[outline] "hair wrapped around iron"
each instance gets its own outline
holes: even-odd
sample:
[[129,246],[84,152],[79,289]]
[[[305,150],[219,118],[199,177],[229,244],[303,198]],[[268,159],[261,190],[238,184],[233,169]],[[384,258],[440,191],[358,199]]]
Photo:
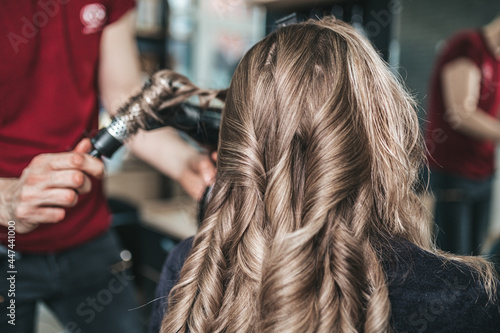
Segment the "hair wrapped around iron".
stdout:
[[[203,145],[215,148],[217,144],[221,108],[209,108],[210,103],[215,97],[224,102],[225,90],[212,90],[202,89],[196,86],[185,76],[170,70],[163,70],[154,74],[151,78],[143,87],[141,91],[131,97],[127,101],[118,111],[112,122],[108,127],[101,130],[92,140],[94,148],[90,154],[97,157],[104,156],[110,157],[125,141],[137,133],[139,129],[150,130],[166,126],[171,126],[184,132]],[[199,106],[185,102],[194,95],[199,97]]]

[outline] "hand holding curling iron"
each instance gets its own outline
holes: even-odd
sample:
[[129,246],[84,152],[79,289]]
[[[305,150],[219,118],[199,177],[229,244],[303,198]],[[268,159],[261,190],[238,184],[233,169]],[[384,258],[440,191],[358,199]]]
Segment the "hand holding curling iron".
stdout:
[[8,189],[1,198],[6,204],[0,213],[4,218],[0,219],[4,223],[11,220],[16,222],[16,232],[21,234],[30,232],[42,223],[57,223],[64,219],[66,213],[65,209],[77,205],[79,195],[88,193],[91,189],[91,183],[90,176],[100,179],[104,172],[104,166],[101,160],[93,158],[86,154],[90,150],[91,146],[89,139],[83,139],[72,152],[49,154],[43,154],[36,156],[24,170],[20,178],[6,180]]

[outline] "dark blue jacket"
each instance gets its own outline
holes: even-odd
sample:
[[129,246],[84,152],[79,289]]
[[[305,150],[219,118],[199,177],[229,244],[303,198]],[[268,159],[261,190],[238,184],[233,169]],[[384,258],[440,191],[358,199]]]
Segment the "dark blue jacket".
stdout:
[[[396,254],[383,262],[387,277],[392,313],[392,326],[395,332],[404,333],[443,332],[458,333],[463,332],[500,333],[500,285],[497,294],[498,299],[493,304],[489,303],[483,287],[472,270],[463,264],[445,262],[434,254],[424,251],[408,241],[400,240],[392,244]],[[181,243],[171,252],[164,265],[160,282],[157,289],[156,297],[161,298],[154,303],[149,333],[158,333],[166,308],[168,295],[176,281],[185,259],[192,246],[192,237]]]

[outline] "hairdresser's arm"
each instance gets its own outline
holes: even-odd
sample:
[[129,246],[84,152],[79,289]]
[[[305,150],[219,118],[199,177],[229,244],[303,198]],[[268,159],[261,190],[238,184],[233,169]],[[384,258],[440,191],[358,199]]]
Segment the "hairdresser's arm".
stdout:
[[65,217],[65,208],[71,207],[77,204],[79,194],[84,194],[89,192],[91,188],[90,176],[102,178],[104,167],[101,161],[86,154],[91,147],[90,140],[86,139],[77,145],[74,151],[65,153],[49,154],[42,154],[35,157],[23,171],[20,178],[0,178],[0,225],[6,226],[11,220],[16,222],[16,232],[21,233],[30,232],[42,223],[58,223]]
[[460,58],[450,63],[443,68],[442,79],[444,98],[447,118],[451,126],[456,130],[477,139],[484,140],[492,140],[496,142],[500,142],[500,121],[478,108],[479,97],[480,93],[481,75],[480,69],[471,61],[464,58]]
[[[190,145],[180,138],[173,129],[161,129],[150,132],[139,133],[127,144],[134,154],[152,165],[171,178],[179,182],[192,197],[198,199],[214,176],[215,169],[208,157],[200,153]],[[113,113],[129,95],[141,85],[139,57],[134,36],[134,14],[132,10],[118,21],[105,28],[102,36],[100,62],[99,81],[102,100],[106,109]]]

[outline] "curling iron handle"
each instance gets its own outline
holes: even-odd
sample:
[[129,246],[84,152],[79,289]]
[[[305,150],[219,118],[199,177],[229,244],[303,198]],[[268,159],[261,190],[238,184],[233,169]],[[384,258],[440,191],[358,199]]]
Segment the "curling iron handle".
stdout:
[[108,132],[107,128],[102,128],[95,137],[90,140],[93,146],[93,150],[90,153],[90,155],[99,158],[103,156],[111,158],[114,153],[124,144]]

